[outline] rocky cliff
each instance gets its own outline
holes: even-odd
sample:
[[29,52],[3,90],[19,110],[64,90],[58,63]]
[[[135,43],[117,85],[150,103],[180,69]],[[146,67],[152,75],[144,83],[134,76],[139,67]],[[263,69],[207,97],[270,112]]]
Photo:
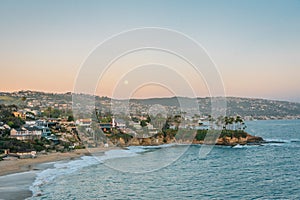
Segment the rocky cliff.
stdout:
[[[196,138],[192,140],[179,140],[174,137],[167,136],[165,137],[161,134],[155,136],[147,138],[132,138],[126,142],[123,138],[119,138],[119,139],[116,145],[121,146],[152,146],[166,144],[174,143],[185,144],[204,144],[204,140],[197,140]],[[214,144],[219,145],[230,146],[252,144],[259,144],[264,142],[263,137],[253,136],[247,133],[244,135],[239,137],[237,136],[221,136],[214,142],[209,143],[209,144],[214,145]]]

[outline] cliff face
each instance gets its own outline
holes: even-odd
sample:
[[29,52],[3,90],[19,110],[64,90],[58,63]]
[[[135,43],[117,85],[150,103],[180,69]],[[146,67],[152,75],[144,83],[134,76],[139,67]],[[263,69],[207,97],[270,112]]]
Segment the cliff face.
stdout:
[[141,138],[133,138],[126,144],[129,146],[149,146],[160,145],[174,142],[174,138],[173,140],[166,138],[166,139],[162,136],[156,136],[158,137]]
[[[194,139],[193,141],[187,140],[177,140],[174,138],[168,136],[164,138],[162,135],[159,135],[155,137],[143,138],[134,138],[130,139],[127,143],[121,138],[119,140],[118,145],[121,146],[152,146],[166,144],[174,143],[185,144],[204,144],[204,140],[198,140]],[[216,142],[210,144],[212,145],[217,144],[215,145],[233,146],[237,145],[256,144],[261,143],[264,141],[262,137],[253,136],[247,133],[246,137],[229,137],[227,136],[218,138]]]
[[237,138],[237,137],[230,138],[232,137],[226,137],[220,138],[218,139],[216,144],[219,145],[234,146],[238,144],[242,145],[251,144],[259,143],[263,142],[263,138],[255,136],[253,136],[249,134],[247,134],[247,136],[245,138],[241,137]]

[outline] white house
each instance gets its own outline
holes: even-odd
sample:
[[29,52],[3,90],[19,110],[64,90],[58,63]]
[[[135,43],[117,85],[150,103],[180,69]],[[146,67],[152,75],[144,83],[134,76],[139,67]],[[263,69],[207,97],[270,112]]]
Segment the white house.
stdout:
[[91,126],[92,120],[93,119],[88,118],[90,119],[80,119],[76,120],[75,124],[79,126],[83,126],[87,127]]
[[10,137],[13,138],[15,138],[19,140],[27,140],[40,139],[42,134],[42,131],[39,129],[32,127],[26,127],[28,128],[15,129],[11,129],[10,133]]

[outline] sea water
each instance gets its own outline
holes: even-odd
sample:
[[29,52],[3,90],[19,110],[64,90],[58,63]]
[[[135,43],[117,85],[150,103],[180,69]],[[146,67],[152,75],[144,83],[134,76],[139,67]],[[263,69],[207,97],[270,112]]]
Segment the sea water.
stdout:
[[251,134],[260,136],[271,143],[260,145],[248,145],[244,146],[238,145],[234,147],[215,146],[207,156],[202,157],[198,154],[202,145],[164,145],[156,147],[130,147],[126,150],[112,150],[107,152],[102,156],[85,156],[78,160],[56,163],[52,169],[48,169],[38,173],[37,178],[31,188],[35,196],[30,199],[300,199],[300,120],[279,120],[275,121],[255,121],[247,122],[247,131]]

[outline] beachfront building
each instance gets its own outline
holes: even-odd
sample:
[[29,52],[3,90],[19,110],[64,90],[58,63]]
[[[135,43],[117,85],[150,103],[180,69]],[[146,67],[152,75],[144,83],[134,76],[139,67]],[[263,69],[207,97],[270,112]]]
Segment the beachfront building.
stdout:
[[26,127],[28,128],[21,127],[23,128],[15,129],[11,129],[10,133],[10,137],[13,138],[15,138],[19,140],[29,140],[40,139],[42,135],[42,130],[35,127]]

